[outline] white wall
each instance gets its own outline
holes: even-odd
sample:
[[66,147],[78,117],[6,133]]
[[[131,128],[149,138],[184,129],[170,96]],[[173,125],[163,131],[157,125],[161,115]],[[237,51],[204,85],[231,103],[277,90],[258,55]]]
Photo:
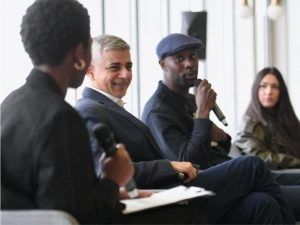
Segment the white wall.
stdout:
[[8,93],[20,86],[25,82],[26,75],[30,72],[31,68],[31,62],[28,56],[23,49],[23,47],[19,33],[20,29],[21,20],[24,13],[29,4],[33,3],[33,0],[20,1],[8,0],[4,0],[0,2],[0,45],[0,103]]
[[[296,0],[288,0],[286,19],[287,20],[286,29],[282,29],[281,32],[287,36],[286,47],[286,54],[283,55],[283,57],[286,57],[286,65],[285,65],[287,69],[285,78],[287,82],[292,103],[297,114],[298,118],[300,118],[300,99],[299,101],[300,93],[299,85],[300,83],[300,28],[299,24],[300,18],[299,10],[300,6],[300,1]],[[280,39],[276,44],[281,45]],[[278,58],[281,54],[277,54]]]
[[[207,77],[218,94],[217,100],[218,104],[223,110],[230,124],[224,129],[234,137],[236,129],[247,105],[249,100],[251,84],[257,71],[266,66],[273,65],[278,67],[282,72],[289,88],[291,99],[294,105],[296,113],[300,118],[300,106],[298,85],[300,81],[300,28],[299,24],[300,16],[298,10],[300,6],[300,0],[282,0],[285,13],[278,21],[272,22],[266,17],[266,10],[270,0],[251,0],[247,1],[256,9],[254,15],[247,19],[242,19],[238,14],[242,0],[141,0],[80,0],[88,8],[91,19],[91,32],[93,37],[102,33],[114,34],[123,38],[131,45],[132,59],[134,63],[133,71],[134,75],[132,84],[125,98],[126,108],[135,115],[139,116],[147,99],[151,96],[162,76],[155,53],[156,44],[166,34],[181,31],[181,11],[189,11],[208,10],[207,47],[207,59],[199,62],[199,77]],[[19,25],[26,8],[34,0],[2,0],[0,10],[1,21],[0,50],[1,101],[9,92],[23,84],[27,75],[31,68],[31,63],[23,49],[19,34]],[[72,104],[80,97],[82,88],[76,90],[70,90],[66,98]],[[222,127],[212,114],[211,119]]]

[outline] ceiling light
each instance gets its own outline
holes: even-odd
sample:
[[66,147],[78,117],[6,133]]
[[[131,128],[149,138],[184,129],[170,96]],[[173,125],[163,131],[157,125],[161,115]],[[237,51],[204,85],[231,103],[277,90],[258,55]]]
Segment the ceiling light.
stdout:
[[271,0],[271,4],[268,6],[267,11],[268,17],[273,20],[278,20],[281,16],[283,13],[283,8],[280,4],[280,1],[278,0]]
[[252,16],[253,15],[253,11],[252,7],[248,4],[248,0],[242,0],[242,3],[239,13],[242,18],[248,18]]

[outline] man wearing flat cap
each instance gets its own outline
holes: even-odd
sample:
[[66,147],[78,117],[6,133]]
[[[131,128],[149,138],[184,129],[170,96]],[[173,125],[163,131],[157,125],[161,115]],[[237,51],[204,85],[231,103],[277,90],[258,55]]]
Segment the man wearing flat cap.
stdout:
[[156,50],[160,65],[163,71],[163,80],[159,82],[158,87],[153,95],[146,104],[143,112],[142,119],[149,127],[158,144],[163,151],[163,156],[171,160],[185,161],[189,161],[195,164],[199,164],[202,168],[206,168],[221,163],[230,159],[227,155],[229,151],[231,143],[231,137],[213,123],[209,118],[210,111],[215,106],[216,94],[209,83],[204,79],[200,84],[196,91],[195,95],[189,94],[189,89],[194,86],[198,73],[198,58],[195,50],[203,47],[201,41],[183,34],[175,33],[167,36],[161,40],[157,46]]
[[[170,160],[183,161],[188,161],[194,164],[199,164],[202,169],[217,165],[231,159],[228,155],[231,145],[231,137],[213,123],[209,118],[210,111],[215,106],[216,94],[209,83],[204,79],[196,89],[195,95],[189,94],[189,89],[193,87],[198,74],[198,58],[196,52],[202,45],[201,41],[183,34],[175,33],[167,36],[160,41],[156,48],[156,52],[159,59],[159,63],[163,71],[163,79],[159,83],[157,89],[145,105],[142,115],[143,122],[147,124],[150,130],[161,150],[163,157]],[[299,192],[297,186],[285,186],[290,184],[285,181],[292,178],[293,174],[274,173],[272,170],[272,175],[277,182],[282,185],[281,187],[294,210],[299,212],[299,205],[295,203],[294,198]]]

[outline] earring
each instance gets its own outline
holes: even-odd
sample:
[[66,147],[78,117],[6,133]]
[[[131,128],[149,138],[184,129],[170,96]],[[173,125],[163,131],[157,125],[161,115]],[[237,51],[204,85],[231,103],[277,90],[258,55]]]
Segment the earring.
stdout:
[[78,64],[78,62],[76,62],[73,64],[75,69],[79,70],[83,70],[85,68],[86,64],[84,60],[82,59],[80,59]]

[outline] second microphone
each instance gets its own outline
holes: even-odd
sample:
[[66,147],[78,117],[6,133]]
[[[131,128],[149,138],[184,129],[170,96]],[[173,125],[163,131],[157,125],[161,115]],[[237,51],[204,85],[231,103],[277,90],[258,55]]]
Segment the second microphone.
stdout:
[[[113,134],[110,129],[109,127],[102,123],[97,123],[99,124],[94,125],[93,130],[94,135],[98,142],[99,146],[101,146],[108,157],[109,156],[114,156],[117,150],[116,145]],[[125,186],[126,189],[130,198],[134,198],[138,197],[138,191],[135,182],[132,178]]]

